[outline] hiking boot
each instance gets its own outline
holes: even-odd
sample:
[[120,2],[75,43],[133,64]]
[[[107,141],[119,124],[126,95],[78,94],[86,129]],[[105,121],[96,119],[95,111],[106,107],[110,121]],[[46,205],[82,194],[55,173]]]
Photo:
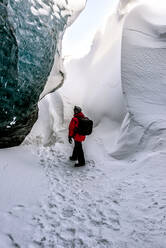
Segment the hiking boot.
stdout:
[[78,167],[85,166],[85,162],[84,164],[77,163],[76,162],[75,167]]
[[69,158],[71,161],[76,161],[77,159],[72,157],[71,155]]

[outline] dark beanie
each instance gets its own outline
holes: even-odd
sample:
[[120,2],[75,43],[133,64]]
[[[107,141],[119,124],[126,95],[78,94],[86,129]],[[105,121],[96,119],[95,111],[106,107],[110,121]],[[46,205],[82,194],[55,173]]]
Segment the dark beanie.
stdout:
[[74,106],[74,113],[76,113],[76,114],[81,112],[83,110],[78,106]]

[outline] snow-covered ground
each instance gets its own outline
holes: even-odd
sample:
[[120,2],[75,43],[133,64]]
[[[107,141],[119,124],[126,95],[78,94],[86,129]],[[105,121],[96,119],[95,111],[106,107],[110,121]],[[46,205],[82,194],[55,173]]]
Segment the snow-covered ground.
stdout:
[[16,148],[1,150],[0,171],[0,248],[7,248],[16,247],[27,248],[36,248],[40,247],[49,248],[69,248],[73,247],[80,248],[125,248],[166,248],[166,202],[165,181],[166,169],[165,165],[166,153],[162,152],[154,153],[139,154],[131,159],[120,161],[115,160],[111,157],[105,144],[105,140],[110,138],[104,133],[102,140],[101,130],[96,128],[91,136],[88,137],[84,143],[85,154],[87,163],[85,167],[79,168],[74,168],[74,164],[68,159],[72,150],[72,146],[67,143],[67,130],[64,129],[60,134],[61,138],[61,142],[54,145],[46,147],[29,145],[25,144]]
[[35,224],[34,219],[36,215],[40,213],[40,200],[48,191],[48,182],[46,177],[38,161],[39,161],[38,156],[32,154],[32,149],[26,146],[17,147],[8,149],[1,149],[0,152],[0,248],[17,247],[30,247],[31,236],[35,229]]

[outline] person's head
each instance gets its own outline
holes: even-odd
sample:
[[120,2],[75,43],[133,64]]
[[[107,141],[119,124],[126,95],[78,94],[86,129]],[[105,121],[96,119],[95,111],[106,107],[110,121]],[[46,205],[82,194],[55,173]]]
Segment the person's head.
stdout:
[[83,110],[78,106],[74,106],[74,114],[77,114],[81,112]]

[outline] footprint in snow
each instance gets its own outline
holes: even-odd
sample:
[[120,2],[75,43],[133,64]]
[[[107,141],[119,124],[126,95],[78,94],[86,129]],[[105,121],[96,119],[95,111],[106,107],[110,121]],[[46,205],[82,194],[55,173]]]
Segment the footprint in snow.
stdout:
[[15,240],[12,235],[13,234],[8,233],[7,235],[10,240],[12,244],[12,247],[21,248],[21,247]]
[[65,217],[69,218],[73,216],[74,214],[74,209],[72,207],[68,206],[68,207],[62,209],[62,216]]
[[21,204],[18,205],[13,208],[13,210],[23,210],[21,209],[25,208],[25,206]]
[[94,160],[88,160],[87,159],[86,164],[92,167],[95,167],[95,163]]
[[99,247],[100,248],[109,248],[114,247],[112,245],[112,241],[111,243],[106,239],[101,239],[97,241],[97,248]]

